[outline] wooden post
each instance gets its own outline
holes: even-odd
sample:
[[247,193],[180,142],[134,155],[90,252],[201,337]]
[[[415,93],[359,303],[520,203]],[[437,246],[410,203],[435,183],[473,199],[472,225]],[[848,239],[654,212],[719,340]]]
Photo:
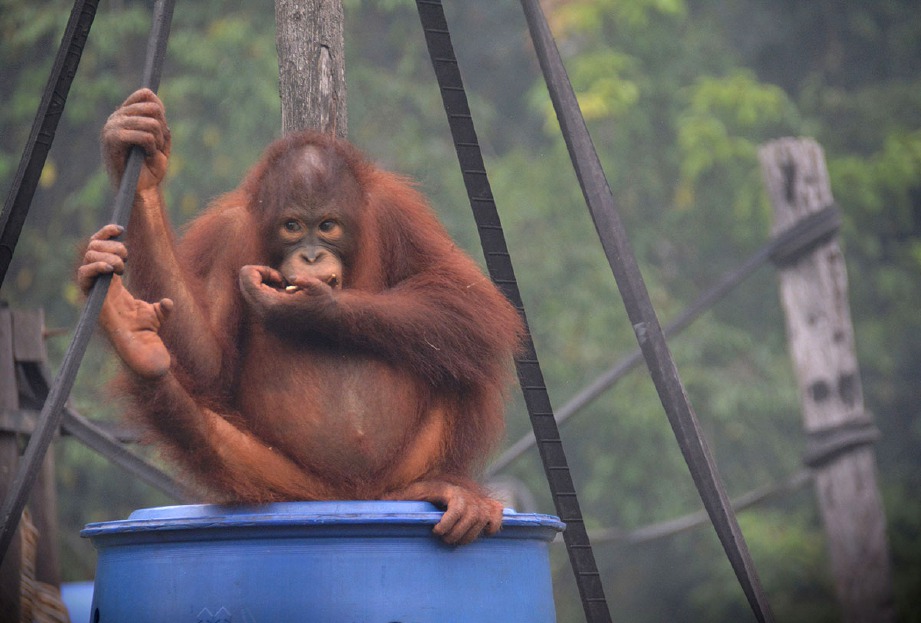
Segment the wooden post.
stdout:
[[[35,565],[35,580],[56,587],[60,585],[59,564],[57,546],[58,527],[57,518],[57,499],[55,487],[54,453],[50,451],[46,454],[41,470],[31,493],[29,504],[33,524],[39,533]],[[29,311],[13,310],[14,357],[17,365],[24,368],[28,366],[36,369],[46,363],[46,353],[44,340],[44,318],[43,309]],[[41,400],[33,404],[21,404],[21,407],[33,409],[37,415],[41,408],[45,396],[32,397]]]
[[[877,485],[875,450],[872,443],[878,435],[869,413],[865,413],[847,294],[847,277],[843,256],[836,236],[779,266],[779,291],[785,315],[789,347],[797,378],[805,430],[810,439],[806,462],[814,468],[818,502],[827,537],[835,585],[844,620],[849,623],[882,623],[895,620],[884,512]],[[762,146],[759,153],[763,175],[775,215],[775,235],[812,214],[834,205],[823,150],[811,139],[781,139]]]
[[282,111],[282,130],[284,134],[303,129],[316,129],[343,138],[347,137],[347,115],[343,26],[344,18],[341,0],[275,0],[276,30],[276,44],[279,61],[279,83]]
[[[10,621],[18,623],[21,616],[31,614],[35,620],[59,620],[43,618],[49,612],[62,612],[58,589],[60,582],[57,542],[58,535],[53,453],[48,453],[30,495],[28,507],[31,517],[32,542],[28,548],[23,548],[23,525],[19,528],[0,566],[0,623]],[[45,364],[46,356],[43,337],[44,321],[43,311],[15,311],[0,306],[0,495],[6,496],[20,459],[19,441],[32,432],[44,398],[21,386],[20,381]],[[41,599],[37,600],[37,591],[41,592]]]
[[[20,572],[21,551],[20,530],[15,535],[7,552],[0,563],[0,621],[18,623],[20,619],[21,605]],[[12,312],[0,302],[0,415],[18,410],[19,406],[13,351],[13,335]],[[4,500],[8,492],[9,486],[15,474],[19,455],[17,434],[0,427],[0,495]]]

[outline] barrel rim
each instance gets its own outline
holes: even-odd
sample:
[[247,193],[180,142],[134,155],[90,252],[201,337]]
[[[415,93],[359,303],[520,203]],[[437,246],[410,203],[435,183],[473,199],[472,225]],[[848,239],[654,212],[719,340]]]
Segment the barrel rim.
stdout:
[[[441,519],[443,512],[430,503],[410,501],[323,501],[319,502],[284,502],[253,506],[235,506],[204,504],[155,507],[137,509],[127,519],[87,524],[80,534],[85,538],[131,533],[212,529],[221,530],[240,528],[254,528],[330,526],[405,526],[434,525]],[[522,513],[506,508],[503,513],[503,530],[519,528],[540,528],[550,532],[561,532],[566,525],[556,516],[532,513]]]

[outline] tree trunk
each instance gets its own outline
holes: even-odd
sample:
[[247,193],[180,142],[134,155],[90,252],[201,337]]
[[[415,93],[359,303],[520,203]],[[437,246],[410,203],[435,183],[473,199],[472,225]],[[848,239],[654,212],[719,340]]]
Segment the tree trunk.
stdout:
[[276,30],[276,44],[279,61],[279,86],[282,110],[282,134],[305,129],[314,129],[343,138],[347,137],[347,115],[343,26],[344,18],[341,0],[275,0]]
[[[780,296],[785,314],[789,347],[797,378],[805,430],[810,439],[807,460],[814,468],[818,502],[826,532],[836,590],[846,623],[880,623],[894,620],[891,575],[884,513],[877,485],[875,450],[872,444],[878,434],[870,416],[865,410],[848,303],[846,267],[837,238],[833,237],[779,268]],[[834,205],[823,152],[819,145],[810,139],[782,139],[763,146],[759,154],[763,175],[775,214],[775,233],[789,228],[810,215]]]

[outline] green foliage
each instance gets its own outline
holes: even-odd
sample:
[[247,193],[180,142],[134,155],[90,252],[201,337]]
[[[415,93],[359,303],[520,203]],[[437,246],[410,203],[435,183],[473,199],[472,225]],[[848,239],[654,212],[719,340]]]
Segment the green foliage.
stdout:
[[[921,582],[921,534],[918,529],[918,523],[921,516],[921,501],[916,494],[921,483],[916,471],[900,482],[884,490],[888,512],[890,543],[894,567],[898,575],[896,585],[896,603],[900,605],[901,621],[921,621],[921,603],[918,598],[917,592]],[[921,431],[915,426],[915,434]]]
[[633,81],[624,75],[630,68],[632,60],[629,56],[607,49],[598,52],[581,55],[573,59],[569,70],[574,84],[586,84],[588,88],[577,95],[584,117],[588,120],[603,118],[617,118],[621,116],[636,104],[639,98],[639,86]]
[[[844,213],[843,238],[866,402],[885,435],[878,455],[892,542],[897,601],[902,620],[918,620],[921,516],[915,499],[921,431],[916,414],[921,395],[921,113],[921,14],[911,1],[806,3],[795,0],[559,0],[544,3],[660,318],[666,324],[704,289],[766,242],[772,219],[760,177],[756,149],[767,140],[789,134],[814,135],[825,147],[836,198]],[[578,187],[515,3],[472,0],[445,6],[549,391],[557,408],[637,346]],[[166,196],[174,222],[184,224],[216,194],[230,190],[280,128],[273,13],[265,6],[206,0],[178,5],[162,88],[175,143]],[[137,84],[149,20],[149,3],[108,0],[102,4],[1,297],[20,307],[45,307],[49,326],[71,327],[82,304],[70,277],[80,242],[108,218],[112,192],[99,164],[98,133],[107,115]],[[765,268],[670,344],[731,496],[784,478],[797,469],[803,440],[773,273]],[[345,0],[350,138],[385,166],[415,176],[460,245],[481,256],[413,2]],[[562,428],[589,527],[628,530],[698,510],[700,504],[647,373],[638,368]],[[643,545],[600,542],[596,553],[616,621],[736,621],[751,615],[711,528],[706,527]],[[811,491],[804,490],[741,514],[741,524],[779,620],[837,620],[825,546]],[[0,187],[11,183],[71,3],[64,0],[0,1]],[[68,580],[88,576],[93,553],[75,537],[84,522],[125,516],[131,508],[165,502],[68,439],[58,449],[63,559]],[[78,381],[73,402],[85,416],[107,419],[117,416],[104,388],[116,365],[105,349],[94,345]],[[559,621],[581,621],[580,608],[564,553],[553,552]],[[552,512],[542,472],[533,453],[510,469],[532,487],[541,511]],[[527,430],[523,406],[516,400],[509,411],[510,438]],[[49,342],[53,364],[64,352],[67,336]]]
[[682,0],[576,0],[569,2],[559,2],[559,8],[552,12],[553,23],[565,33],[569,31],[581,33],[591,32],[612,23],[622,24],[626,27],[641,32],[649,23],[652,18],[659,15],[663,16],[680,17],[684,16],[687,10],[686,3]]
[[[826,554],[824,537],[816,515],[812,509],[810,492],[804,490],[778,506],[771,505],[755,512],[742,513],[740,523],[755,562],[760,572],[762,583],[778,621],[789,621],[795,623],[832,623],[839,620],[840,614],[832,604],[834,599],[831,577],[825,561]],[[726,621],[745,620],[748,616],[748,605],[740,589],[732,584],[733,575],[728,563],[712,565],[711,574],[697,582],[689,594],[692,611],[687,620],[703,620]]]
[[[715,168],[728,166],[740,162],[751,165],[755,161],[758,142],[777,134],[777,126],[787,118],[793,116],[793,106],[783,91],[776,86],[760,84],[751,72],[740,70],[725,78],[701,77],[688,90],[687,112],[680,118],[677,130],[677,142],[683,153],[681,171],[683,184],[693,186],[701,182],[705,175]],[[684,201],[690,199],[693,204],[693,197],[685,197]]]

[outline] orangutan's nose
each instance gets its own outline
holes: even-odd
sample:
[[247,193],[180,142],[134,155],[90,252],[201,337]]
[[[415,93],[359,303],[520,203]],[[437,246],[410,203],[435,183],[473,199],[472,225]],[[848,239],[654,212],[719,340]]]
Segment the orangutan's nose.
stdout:
[[324,258],[329,253],[325,248],[315,246],[304,247],[299,256],[308,264],[315,264]]

